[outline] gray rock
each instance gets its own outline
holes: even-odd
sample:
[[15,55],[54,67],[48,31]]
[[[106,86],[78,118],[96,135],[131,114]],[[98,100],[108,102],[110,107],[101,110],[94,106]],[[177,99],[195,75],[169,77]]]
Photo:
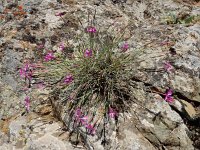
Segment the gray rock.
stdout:
[[26,145],[25,149],[30,150],[42,150],[40,149],[45,150],[66,150],[73,149],[73,147],[69,144],[71,143],[66,144],[66,143],[61,141],[57,138],[51,135],[51,134],[47,134],[43,136],[42,137],[27,144],[27,147]]
[[10,142],[15,142],[19,140],[21,138],[25,138],[26,134],[27,134],[28,130],[25,130],[27,129],[23,127],[26,127],[27,122],[25,117],[21,117],[17,119],[10,122],[9,128],[9,132]]

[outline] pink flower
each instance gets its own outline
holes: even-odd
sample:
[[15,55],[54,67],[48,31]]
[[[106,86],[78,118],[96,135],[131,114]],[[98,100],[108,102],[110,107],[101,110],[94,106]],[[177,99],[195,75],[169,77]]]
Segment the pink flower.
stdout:
[[[82,125],[87,125],[88,120],[88,116],[83,116],[80,108],[77,108],[74,115],[75,117],[76,122],[79,122],[77,123],[81,122]],[[82,116],[84,117],[81,117]]]
[[97,29],[96,31],[96,28],[91,26],[92,27],[89,27],[87,28],[87,32],[92,33],[96,33]]
[[45,84],[42,82],[37,84],[36,83],[36,87],[41,90],[45,88]]
[[75,122],[78,123],[80,122],[80,118],[82,114],[80,107],[79,109],[78,107],[75,111],[74,115],[75,119]]
[[86,49],[84,53],[84,56],[87,57],[91,57],[92,55],[92,50],[90,49],[91,50],[87,49]]
[[25,101],[25,107],[28,112],[29,112],[30,108],[30,99],[27,95],[24,101]]
[[108,113],[110,118],[116,118],[118,114],[117,111],[110,107],[109,110],[109,112]]
[[59,47],[61,51],[63,51],[65,47],[64,44],[65,43],[61,43]]
[[89,124],[85,126],[88,131],[89,134],[94,135],[96,132],[96,128],[95,130],[94,125]]
[[36,47],[39,49],[40,49],[44,48],[44,44],[40,44]]
[[55,59],[55,57],[53,53],[51,52],[47,53],[47,54],[44,58],[45,61],[50,61],[54,59]]
[[33,71],[32,73],[33,67],[32,65],[27,63],[27,65],[26,63],[24,67],[20,68],[19,73],[20,73],[20,77],[30,79],[32,79]]
[[64,83],[68,84],[72,82],[74,80],[72,75],[67,75],[64,80]]
[[60,13],[56,13],[55,16],[60,16],[60,17],[66,14],[66,12],[58,12]]
[[87,125],[88,121],[88,116],[82,116],[84,117],[79,118],[81,122],[82,125]]
[[168,89],[164,95],[165,95],[165,101],[169,102],[169,103],[173,102],[173,100],[172,96],[173,92],[172,89]]
[[129,44],[128,43],[124,43],[121,48],[122,50],[122,52],[126,52],[128,50],[129,46]]
[[82,113],[80,108],[77,108],[75,112],[75,116],[76,118],[80,118],[82,114]]
[[173,67],[169,62],[165,62],[164,65],[164,69],[168,72],[170,73],[173,68]]

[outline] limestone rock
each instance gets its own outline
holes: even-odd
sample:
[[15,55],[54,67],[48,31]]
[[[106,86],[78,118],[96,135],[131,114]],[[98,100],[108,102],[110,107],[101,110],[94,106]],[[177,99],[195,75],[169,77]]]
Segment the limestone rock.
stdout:
[[183,107],[189,117],[189,118],[194,119],[197,117],[197,113],[194,107],[189,103],[187,101],[181,100],[182,104],[183,102]]

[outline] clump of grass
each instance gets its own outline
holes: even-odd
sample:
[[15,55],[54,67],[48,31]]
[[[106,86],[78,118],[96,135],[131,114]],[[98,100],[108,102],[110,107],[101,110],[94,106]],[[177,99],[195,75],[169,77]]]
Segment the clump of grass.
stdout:
[[[63,41],[57,46],[57,50],[49,50],[45,49],[44,44],[38,46],[38,51],[44,49],[45,53],[41,61],[34,64],[27,62],[20,70],[20,74],[29,88],[34,84],[38,84],[39,88],[49,87],[53,89],[52,96],[53,97],[59,98],[60,104],[65,105],[65,111],[67,115],[65,122],[68,126],[70,130],[81,133],[93,135],[97,133],[104,134],[104,143],[105,141],[105,132],[106,124],[110,120],[114,120],[117,122],[119,115],[129,109],[133,100],[134,102],[134,93],[131,92],[130,86],[136,86],[130,83],[138,74],[137,65],[142,61],[137,59],[137,57],[140,52],[135,49],[130,54],[130,46],[128,42],[124,40],[123,36],[126,28],[118,30],[110,26],[105,29],[99,29],[94,20],[88,21],[89,22],[87,26],[82,25],[81,32],[77,32],[77,35],[74,35],[74,44],[70,46],[69,41]],[[173,101],[172,95],[173,93],[171,88],[166,93],[161,94],[168,103]],[[27,94],[25,101],[25,106],[27,111],[31,111],[31,97]],[[166,62],[164,68],[169,74],[173,67],[169,62]],[[66,13],[59,13],[55,16],[62,17]],[[117,34],[111,34],[119,30]],[[97,131],[100,128],[101,132]],[[55,109],[59,109],[56,106]]]
[[[33,73],[39,79],[47,81],[52,85],[63,90],[68,90],[66,95],[67,101],[66,105],[71,119],[76,125],[85,127],[89,134],[94,134],[98,125],[98,122],[104,118],[116,119],[118,117],[118,113],[124,109],[129,100],[129,90],[125,86],[129,81],[130,76],[133,71],[131,67],[134,57],[129,55],[129,44],[125,41],[123,41],[123,30],[121,30],[117,37],[114,36],[108,33],[108,29],[104,30],[99,30],[91,20],[92,23],[88,24],[88,26],[83,28],[82,33],[77,36],[77,40],[78,46],[73,46],[73,52],[70,58],[65,56],[62,51],[58,52],[48,52],[44,57],[44,63],[42,69]],[[97,113],[99,117],[95,117]]]
[[[130,97],[134,97],[134,96],[128,86],[135,86],[129,83],[138,72],[136,64],[141,62],[137,62],[138,51],[135,50],[130,53],[129,43],[123,40],[124,30],[120,30],[116,37],[111,33],[115,31],[111,26],[106,29],[98,29],[93,19],[87,26],[82,28],[81,32],[76,35],[74,46],[66,46],[64,41],[59,45],[57,50],[46,51],[43,58],[40,63],[30,64],[28,61],[20,70],[20,76],[24,78],[29,89],[32,85],[32,81],[33,79],[36,85],[38,82],[38,87],[44,87],[44,85],[53,89],[52,95],[58,94],[57,99],[61,95],[65,103],[61,100],[61,104],[65,105],[66,111],[68,116],[67,119],[70,130],[78,132],[80,128],[86,130],[85,134],[95,135],[98,128],[103,122],[104,130],[103,128],[104,140],[105,143],[105,123],[110,119],[117,121],[119,114],[120,113],[128,110],[132,101]],[[164,94],[160,93],[166,99],[164,100],[170,103],[174,101],[172,97],[173,92],[170,87]],[[170,74],[174,67],[168,62],[164,62],[164,70]],[[31,99],[28,95],[25,99],[25,107],[28,112],[30,109],[30,105]],[[61,17],[66,13],[58,13],[57,16]],[[37,47],[43,49],[44,45]]]
[[171,13],[165,18],[165,22],[168,24],[190,24],[198,22],[200,20],[200,16],[198,15],[191,15],[187,14],[183,15],[178,15]]

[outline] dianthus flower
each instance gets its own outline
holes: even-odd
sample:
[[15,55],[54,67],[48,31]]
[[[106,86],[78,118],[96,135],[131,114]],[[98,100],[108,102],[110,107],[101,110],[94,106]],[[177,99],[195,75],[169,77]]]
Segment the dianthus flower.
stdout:
[[83,125],[87,125],[88,121],[88,116],[84,116],[82,113],[80,108],[78,108],[75,110],[75,114],[74,114],[76,122],[78,122],[79,124],[79,122]]
[[164,69],[168,72],[170,73],[173,68],[173,67],[169,62],[165,62],[164,65]]
[[44,44],[41,44],[37,45],[37,48],[40,49],[44,48]]
[[55,59],[55,57],[53,53],[51,52],[50,52],[46,54],[44,58],[45,61],[50,61],[54,59]]
[[79,118],[82,125],[87,125],[88,121],[88,116],[84,116]]
[[25,107],[28,112],[29,112],[30,108],[30,97],[26,96],[24,101],[25,103]]
[[118,114],[117,111],[110,107],[108,113],[109,117],[112,118],[116,118]]
[[37,84],[36,83],[36,87],[41,90],[45,88],[45,84],[42,82]]
[[66,12],[58,12],[60,13],[56,13],[55,16],[60,16],[60,17],[66,14]]
[[20,77],[30,79],[32,78],[32,73],[33,75],[32,70],[33,72],[33,66],[27,63],[28,64],[24,64],[26,65],[20,69]]
[[96,31],[96,28],[91,26],[92,27],[89,27],[87,28],[87,32],[92,33],[96,33],[97,29]]
[[172,96],[173,92],[172,89],[168,89],[164,95],[165,95],[165,101],[169,102],[169,103],[173,102],[173,100]]
[[82,114],[82,113],[80,108],[78,108],[75,110],[75,114],[74,114],[76,118],[78,117],[79,119],[80,117]]
[[65,43],[61,43],[59,46],[60,50],[63,51],[65,47],[64,44]]
[[128,43],[124,43],[121,48],[123,52],[126,52],[128,50],[129,46],[129,44]]
[[74,80],[72,75],[67,75],[64,80],[64,83],[68,84],[72,82]]
[[90,49],[91,50],[87,49],[86,49],[84,53],[84,56],[87,57],[91,57],[92,55],[92,50]]
[[94,125],[89,124],[85,126],[88,131],[89,134],[94,135],[96,132],[96,128],[95,130]]

